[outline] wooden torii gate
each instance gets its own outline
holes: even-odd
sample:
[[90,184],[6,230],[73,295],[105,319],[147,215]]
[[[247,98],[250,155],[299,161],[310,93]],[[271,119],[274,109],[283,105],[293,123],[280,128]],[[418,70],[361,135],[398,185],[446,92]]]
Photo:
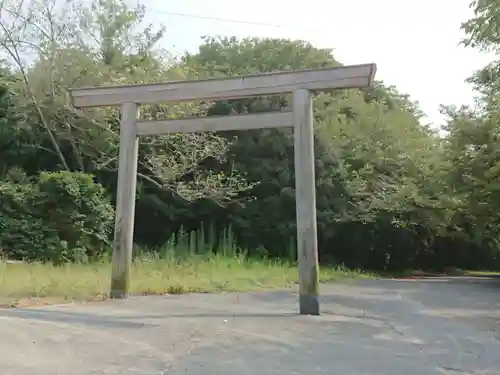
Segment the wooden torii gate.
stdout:
[[[92,107],[121,106],[119,166],[110,298],[128,298],[133,241],[138,153],[138,137],[181,132],[225,131],[264,128],[293,127],[294,135],[297,235],[297,245],[299,268],[299,314],[319,315],[319,268],[318,264],[314,156],[313,119],[312,93],[318,91],[328,91],[347,88],[364,88],[372,85],[376,69],[375,63],[328,68],[282,72],[206,80],[169,82],[165,83],[71,89],[72,104],[77,108]],[[287,94],[293,92],[293,110],[288,112],[266,113],[216,117],[202,117],[155,121],[138,121],[140,104],[210,100],[233,99],[263,95]]]

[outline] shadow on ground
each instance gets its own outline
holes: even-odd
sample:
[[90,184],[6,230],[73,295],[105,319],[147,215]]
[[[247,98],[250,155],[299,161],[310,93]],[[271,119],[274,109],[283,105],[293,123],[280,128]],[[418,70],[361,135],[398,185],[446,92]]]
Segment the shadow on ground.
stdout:
[[0,366],[8,375],[83,374],[205,374],[276,374],[333,373],[386,375],[457,374],[500,374],[500,280],[480,278],[439,278],[416,280],[368,280],[322,286],[322,315],[318,317],[297,316],[297,296],[291,291],[263,293],[137,297],[124,301],[109,301],[95,304],[56,306],[41,308],[0,310]]

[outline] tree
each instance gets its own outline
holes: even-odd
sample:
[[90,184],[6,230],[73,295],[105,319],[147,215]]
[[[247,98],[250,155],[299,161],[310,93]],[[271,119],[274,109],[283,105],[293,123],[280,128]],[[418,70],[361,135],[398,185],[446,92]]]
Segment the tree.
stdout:
[[475,15],[461,25],[465,35],[463,45],[489,52],[498,58],[472,75],[468,81],[473,83],[478,94],[477,108],[444,106],[443,111],[448,120],[444,129],[447,134],[443,143],[449,167],[446,180],[457,207],[453,217],[449,235],[453,240],[457,258],[467,259],[467,264],[476,266],[487,263],[494,264],[499,258],[499,228],[496,223],[499,219],[497,213],[500,206],[499,185],[498,180],[500,176],[498,171],[500,146],[499,139],[500,131],[499,110],[500,66],[498,57],[500,52],[500,2],[496,0],[473,0],[470,5]]
[[[499,263],[499,161],[498,73],[500,66],[494,62],[471,78],[480,93],[478,109],[442,107],[448,120],[444,136],[422,124],[420,106],[407,95],[380,81],[367,90],[340,90],[314,97],[317,204],[320,258],[358,268],[398,270],[412,268],[443,269],[447,267],[480,268]],[[150,82],[163,80],[222,77],[284,70],[338,66],[331,50],[319,49],[306,42],[267,38],[204,38],[197,52],[174,58],[157,46],[166,29],[143,24],[145,8],[130,8],[120,0],[95,0],[89,7],[78,1],[69,1],[56,6],[48,0],[31,0],[29,8],[14,0],[7,0],[3,3],[0,33],[0,48],[7,60],[2,64],[0,90],[0,179],[5,179],[6,205],[29,200],[30,186],[45,171],[54,171],[50,192],[61,181],[86,180],[85,175],[60,173],[61,168],[94,174],[112,196],[115,191],[119,120],[117,109],[75,110],[68,105],[68,87]],[[273,256],[294,256],[295,219],[293,141],[292,129],[267,129],[236,132],[189,134],[144,138],[140,143],[138,197],[136,209],[136,239],[144,245],[162,245],[178,229],[194,229],[212,223],[217,230],[231,225],[239,245],[257,254],[264,250]],[[141,112],[144,119],[156,119],[282,110],[291,104],[289,95],[208,102],[142,106]],[[498,51],[499,11],[494,0],[472,2],[476,16],[464,24],[466,45]],[[51,244],[64,234],[64,214],[48,220],[56,226],[34,221],[26,228],[16,212],[12,222],[20,233],[32,227],[35,240],[41,232]],[[77,218],[87,205],[82,200],[72,215]],[[58,202],[59,192],[46,202]]]
[[500,61],[498,57],[500,54],[500,25],[499,21],[500,9],[500,1],[496,0],[475,0],[470,3],[470,7],[473,11],[474,16],[462,24],[461,28],[467,36],[462,40],[462,44],[467,47],[477,48],[481,51],[491,53],[497,57],[496,59],[486,66],[474,73],[468,80],[475,88],[480,95],[480,99],[478,103],[484,108],[492,107],[492,110],[499,110],[500,99],[498,94],[500,86]]
[[[56,4],[55,0],[31,0],[29,4],[15,0],[9,0],[2,3],[0,27],[0,47],[6,54],[14,75],[18,76],[22,85],[14,88],[21,94],[16,106],[22,106],[32,127],[42,127],[50,143],[51,153],[57,155],[57,164],[66,169],[101,174],[116,174],[118,154],[118,114],[116,110],[106,109],[76,112],[67,102],[68,88],[75,86],[103,85],[158,81],[187,76],[183,70],[172,66],[167,54],[156,46],[164,33],[164,26],[155,31],[152,25],[143,26],[144,7],[129,8],[123,0],[95,0],[89,8],[85,2],[69,1]],[[183,134],[141,139],[139,176],[143,185],[164,189],[189,200],[207,197],[221,203],[232,199],[236,193],[249,187],[236,171],[214,173],[199,166],[208,159],[223,160],[228,146],[228,141],[213,134]],[[203,106],[192,104],[162,106],[145,106],[142,110],[142,117],[156,118],[203,114]],[[54,169],[54,159],[50,157],[35,169]]]
[[[405,267],[423,251],[433,245],[428,241],[447,225],[450,215],[443,193],[445,186],[434,178],[443,172],[442,154],[438,137],[418,122],[420,114],[417,104],[395,89],[378,82],[372,90],[342,90],[315,98],[317,200],[320,249],[324,259],[335,259],[353,266],[385,267],[390,252],[392,267]],[[256,198],[240,206],[233,206],[224,215],[247,247],[263,246],[275,254],[282,254],[295,233],[293,138],[290,130],[266,130],[227,133],[226,137],[230,140],[229,162],[247,174],[249,181],[258,183],[247,195]],[[294,69],[314,68],[339,65],[329,50],[318,49],[305,42],[271,39],[205,38],[197,54],[187,54],[181,61],[183,67],[194,67],[201,78]],[[268,111],[290,106],[290,98],[286,96],[267,97],[216,102],[208,111],[208,115]],[[412,240],[415,244],[404,252],[400,246]]]

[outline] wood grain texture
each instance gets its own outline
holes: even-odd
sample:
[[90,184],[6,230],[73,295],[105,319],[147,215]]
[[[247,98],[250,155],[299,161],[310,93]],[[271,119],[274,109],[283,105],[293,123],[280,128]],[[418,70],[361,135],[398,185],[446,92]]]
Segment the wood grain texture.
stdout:
[[110,298],[127,298],[129,292],[132,257],[134,223],[136,192],[136,184],[138,153],[138,140],[136,122],[139,115],[139,106],[134,103],[124,103],[121,110],[120,139],[119,161],[115,223],[114,242],[113,247],[112,266],[111,287]]
[[312,93],[305,89],[299,89],[293,93],[294,135],[295,171],[296,199],[297,235],[297,245],[299,268],[299,308],[300,314],[319,315],[319,273],[317,239],[315,180],[314,142]]
[[118,106],[130,102],[144,104],[187,101],[233,99],[252,96],[290,93],[299,88],[315,91],[325,91],[343,88],[355,88],[367,87],[372,84],[376,68],[376,64],[364,64],[329,68],[292,71],[215,79],[192,81],[180,81],[152,84],[106,87],[82,88],[70,90],[73,106],[78,107]]
[[251,114],[228,116],[198,117],[158,121],[138,121],[137,126],[139,136],[147,136],[167,134],[171,133],[208,132],[268,128],[289,127],[293,126],[293,113],[289,112],[272,112],[270,113]]

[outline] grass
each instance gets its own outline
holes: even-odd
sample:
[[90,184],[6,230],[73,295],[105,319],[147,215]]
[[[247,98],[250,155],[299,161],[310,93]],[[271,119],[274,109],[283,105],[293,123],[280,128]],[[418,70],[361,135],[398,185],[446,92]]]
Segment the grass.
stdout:
[[[228,231],[215,249],[209,247],[204,239],[204,234],[197,232],[183,237],[178,235],[153,255],[147,249],[138,250],[133,264],[131,278],[131,294],[136,295],[159,294],[176,294],[194,292],[253,291],[286,288],[293,286],[297,282],[298,270],[293,261],[270,260],[265,258],[255,259],[247,257],[245,253],[236,248]],[[103,300],[107,298],[110,280],[111,266],[109,259],[94,263],[57,266],[49,264],[19,263],[10,264],[0,263],[0,304],[13,307],[26,305],[73,301]],[[321,269],[320,280],[324,282],[353,278],[369,278],[369,275],[339,267]]]
[[450,267],[445,270],[441,272],[418,270],[409,270],[398,272],[391,273],[383,275],[385,277],[403,278],[412,277],[437,277],[441,276],[462,277],[468,276],[469,277],[500,277],[500,271],[469,270],[464,270],[454,267]]
[[500,271],[465,271],[465,275],[467,276],[476,277],[500,277]]
[[[178,262],[161,259],[137,259],[133,265],[131,279],[131,293],[136,295],[155,294],[176,294],[192,292],[249,291],[290,287],[297,282],[297,267],[285,262],[262,261],[215,256],[207,259],[192,257]],[[0,266],[0,299],[11,305],[17,305],[31,299],[42,299],[49,301],[93,300],[106,298],[109,288],[111,266],[109,262],[102,262],[98,264],[73,264],[56,267],[49,264],[5,264]],[[370,276],[340,268],[325,268],[321,270],[320,278],[322,282],[358,277],[368,277]]]

